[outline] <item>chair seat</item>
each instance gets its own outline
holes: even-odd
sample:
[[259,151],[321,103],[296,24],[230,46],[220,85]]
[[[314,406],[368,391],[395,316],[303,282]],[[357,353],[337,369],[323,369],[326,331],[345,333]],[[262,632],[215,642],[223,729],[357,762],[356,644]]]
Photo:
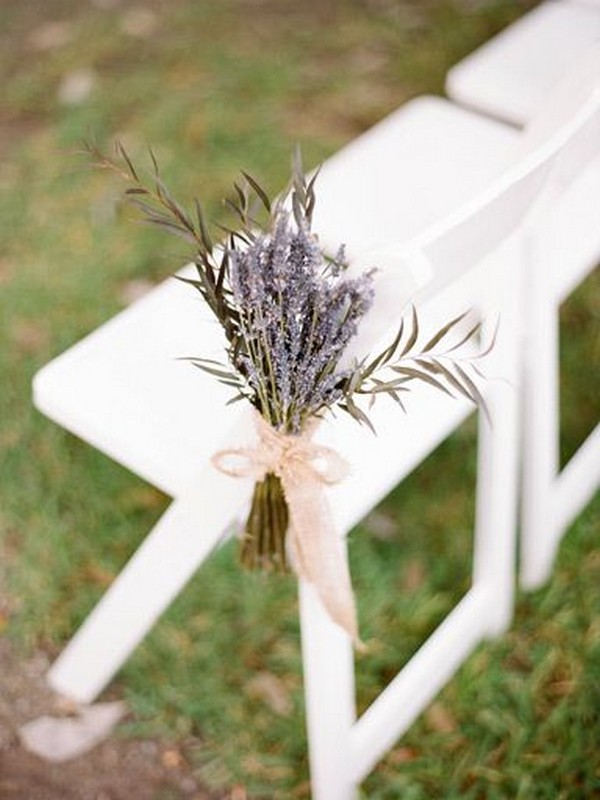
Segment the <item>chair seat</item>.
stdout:
[[587,49],[600,40],[600,3],[589,0],[547,0],[500,33],[449,70],[446,81],[446,91],[451,98],[460,103],[515,125],[522,126],[532,118],[552,94],[553,88]]
[[[175,498],[187,489],[229,429],[243,413],[242,404],[225,405],[232,392],[201,371],[177,358],[190,355],[221,357],[222,335],[196,291],[170,278],[39,371],[34,380],[34,403],[44,414]],[[383,242],[406,240],[475,194],[507,163],[518,133],[434,97],[414,100],[379,124],[327,162],[319,179],[314,228],[332,248],[345,241],[350,253],[359,254]]]

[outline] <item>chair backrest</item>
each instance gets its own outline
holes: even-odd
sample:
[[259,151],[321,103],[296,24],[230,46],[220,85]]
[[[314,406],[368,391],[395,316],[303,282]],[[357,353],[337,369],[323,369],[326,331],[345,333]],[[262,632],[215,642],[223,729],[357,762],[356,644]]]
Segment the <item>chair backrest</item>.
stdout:
[[574,180],[588,161],[595,156],[600,155],[600,123],[598,110],[600,86],[600,42],[586,50],[570,71],[557,83],[544,107],[527,126],[524,135],[515,152],[515,158],[526,156],[544,144],[551,137],[563,131],[572,139],[561,156],[560,181],[563,187],[565,180]]
[[545,112],[530,126],[516,150],[514,164],[482,195],[434,228],[420,236],[414,243],[434,266],[436,279],[444,281],[464,270],[484,256],[487,251],[524,221],[527,209],[532,197],[550,177],[551,184],[558,182],[562,186],[576,179],[587,163],[600,153],[600,46],[590,53],[553,95]]
[[587,53],[582,61],[554,93],[548,108],[525,134],[515,151],[513,164],[485,191],[438,223],[431,226],[409,241],[372,251],[361,259],[362,263],[384,264],[377,278],[375,305],[352,348],[355,353],[375,342],[398,319],[398,301],[403,301],[407,273],[413,276],[414,283],[423,286],[414,294],[417,301],[434,295],[489,254],[525,221],[532,207],[532,202],[543,190],[553,197],[556,186],[562,187],[574,180],[591,160],[600,154],[600,46]]
[[[414,296],[427,338],[452,317],[473,308],[503,320],[490,361],[496,377],[512,381],[516,380],[514,346],[520,323],[517,307],[519,299],[519,280],[525,271],[520,226],[535,205],[556,162],[561,147],[555,146],[533,154],[467,206],[408,242],[388,251],[388,267],[377,274],[374,303],[346,354],[347,359],[380,352],[391,340],[399,324],[399,306],[405,301],[402,295],[406,271],[429,273],[430,279]],[[352,463],[361,465],[350,480],[332,490],[340,525],[348,530],[448,436],[473,410],[473,405],[460,399],[449,400],[443,393],[433,391],[419,392],[418,402],[406,401],[409,415],[400,414],[393,403],[382,400],[372,408],[369,415],[377,431],[386,435],[376,437],[343,418],[335,419],[335,430],[331,430],[332,444]]]
[[600,41],[600,0],[544,0],[452,67],[447,74],[445,83],[447,94],[452,100],[476,111],[520,127],[533,120],[543,108],[547,98],[565,74],[569,72],[585,50]]

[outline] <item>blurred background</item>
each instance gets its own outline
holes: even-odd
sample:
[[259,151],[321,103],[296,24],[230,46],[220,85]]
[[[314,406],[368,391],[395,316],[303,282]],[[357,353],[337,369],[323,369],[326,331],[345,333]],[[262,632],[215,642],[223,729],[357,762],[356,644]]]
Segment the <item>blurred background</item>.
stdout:
[[[81,140],[94,138],[107,152],[119,137],[136,160],[145,160],[148,143],[156,152],[167,183],[184,203],[198,195],[210,219],[218,217],[222,198],[241,168],[253,173],[273,194],[287,181],[291,148],[301,142],[308,167],[316,164],[414,95],[440,92],[449,66],[537,3],[509,0],[221,0],[212,3],[187,0],[2,0],[0,11],[0,659],[0,797],[35,799],[35,792],[9,793],[30,770],[44,783],[41,766],[25,759],[16,773],[17,754],[10,716],[25,713],[30,685],[21,664],[37,664],[37,677],[60,650],[169,503],[168,498],[38,414],[31,406],[30,383],[35,370],[182,265],[186,255],[177,243],[139,224],[119,200],[123,187],[79,154]],[[600,798],[600,507],[597,497],[566,536],[551,584],[533,595],[519,595],[515,622],[507,636],[479,648],[445,690],[364,784],[364,797],[415,800],[434,798]],[[206,797],[309,798],[294,581],[262,579],[239,572],[235,549],[227,545],[197,575],[120,674],[107,696],[124,697],[132,711],[114,746],[126,750],[131,740],[149,742],[146,759],[189,780],[154,790],[141,774],[132,798]],[[351,534],[351,556],[363,636],[372,642],[371,652],[358,663],[358,710],[364,709],[469,586],[476,425],[472,418]],[[600,282],[597,269],[562,310],[562,456],[571,454],[598,417]]]

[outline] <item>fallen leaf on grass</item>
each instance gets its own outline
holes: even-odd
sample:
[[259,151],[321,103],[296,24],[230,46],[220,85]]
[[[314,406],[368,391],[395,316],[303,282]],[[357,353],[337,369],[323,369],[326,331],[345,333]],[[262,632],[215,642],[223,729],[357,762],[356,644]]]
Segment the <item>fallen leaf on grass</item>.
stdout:
[[401,583],[403,591],[409,593],[417,591],[424,583],[426,579],[426,571],[422,560],[418,558],[413,558],[407,562],[403,572]]
[[31,33],[29,37],[29,43],[34,49],[42,51],[49,51],[63,46],[69,43],[73,37],[73,28],[71,23],[67,21],[49,21],[35,28]]
[[381,541],[389,541],[397,537],[398,530],[398,526],[395,520],[387,514],[377,511],[372,511],[367,517],[365,521],[366,526],[373,537]]
[[60,84],[58,90],[58,99],[61,104],[67,106],[74,106],[79,105],[86,101],[96,87],[97,81],[96,73],[92,69],[82,68],[71,72],[65,75]]
[[150,9],[139,7],[134,7],[127,10],[122,16],[120,22],[120,28],[123,33],[135,38],[147,38],[153,35],[157,30],[159,26],[159,20],[157,14]]
[[287,688],[281,679],[269,672],[264,671],[258,673],[247,682],[246,689],[249,695],[255,697],[264,701],[272,711],[281,716],[286,716],[290,714],[292,710],[292,702]]
[[406,746],[401,746],[391,751],[386,758],[386,762],[392,765],[400,765],[411,762],[419,757],[419,752],[414,748]]
[[74,717],[58,717],[42,716],[23,725],[19,730],[19,737],[24,747],[30,752],[48,761],[57,763],[70,760],[84,754],[95,747],[108,737],[115,726],[125,714],[126,708],[123,702],[117,701],[80,708]]
[[98,564],[87,562],[82,569],[82,573],[86,580],[93,584],[102,588],[107,588],[113,581],[115,577],[115,573],[112,571],[105,568]]
[[183,757],[179,751],[171,748],[163,751],[161,758],[162,764],[168,769],[179,769],[183,766],[185,762]]
[[119,496],[119,503],[126,513],[131,513],[143,510],[159,510],[165,506],[165,495],[158,490],[151,486],[145,485],[135,486],[126,488]]
[[47,329],[41,324],[35,321],[23,319],[18,321],[13,327],[11,331],[11,338],[15,345],[18,352],[24,355],[29,355],[34,354],[46,347],[49,341],[49,334]]
[[559,680],[552,682],[548,685],[548,691],[551,696],[558,697],[564,697],[573,694],[578,687],[578,684],[576,680],[564,679],[566,680]]
[[442,733],[451,733],[457,730],[457,721],[450,711],[443,705],[439,702],[435,702],[425,711],[424,718],[429,728],[435,732]]

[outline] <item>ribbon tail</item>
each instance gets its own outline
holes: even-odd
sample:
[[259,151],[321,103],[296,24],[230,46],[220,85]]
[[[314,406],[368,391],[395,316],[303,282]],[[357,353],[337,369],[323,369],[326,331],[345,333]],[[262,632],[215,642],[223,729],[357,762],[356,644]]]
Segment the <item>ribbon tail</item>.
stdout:
[[359,638],[355,601],[351,583],[345,540],[337,534],[329,507],[320,484],[310,479],[298,485],[284,485],[290,516],[288,541],[292,563],[298,575],[314,585],[323,604],[331,619],[347,632],[359,649],[363,646]]

